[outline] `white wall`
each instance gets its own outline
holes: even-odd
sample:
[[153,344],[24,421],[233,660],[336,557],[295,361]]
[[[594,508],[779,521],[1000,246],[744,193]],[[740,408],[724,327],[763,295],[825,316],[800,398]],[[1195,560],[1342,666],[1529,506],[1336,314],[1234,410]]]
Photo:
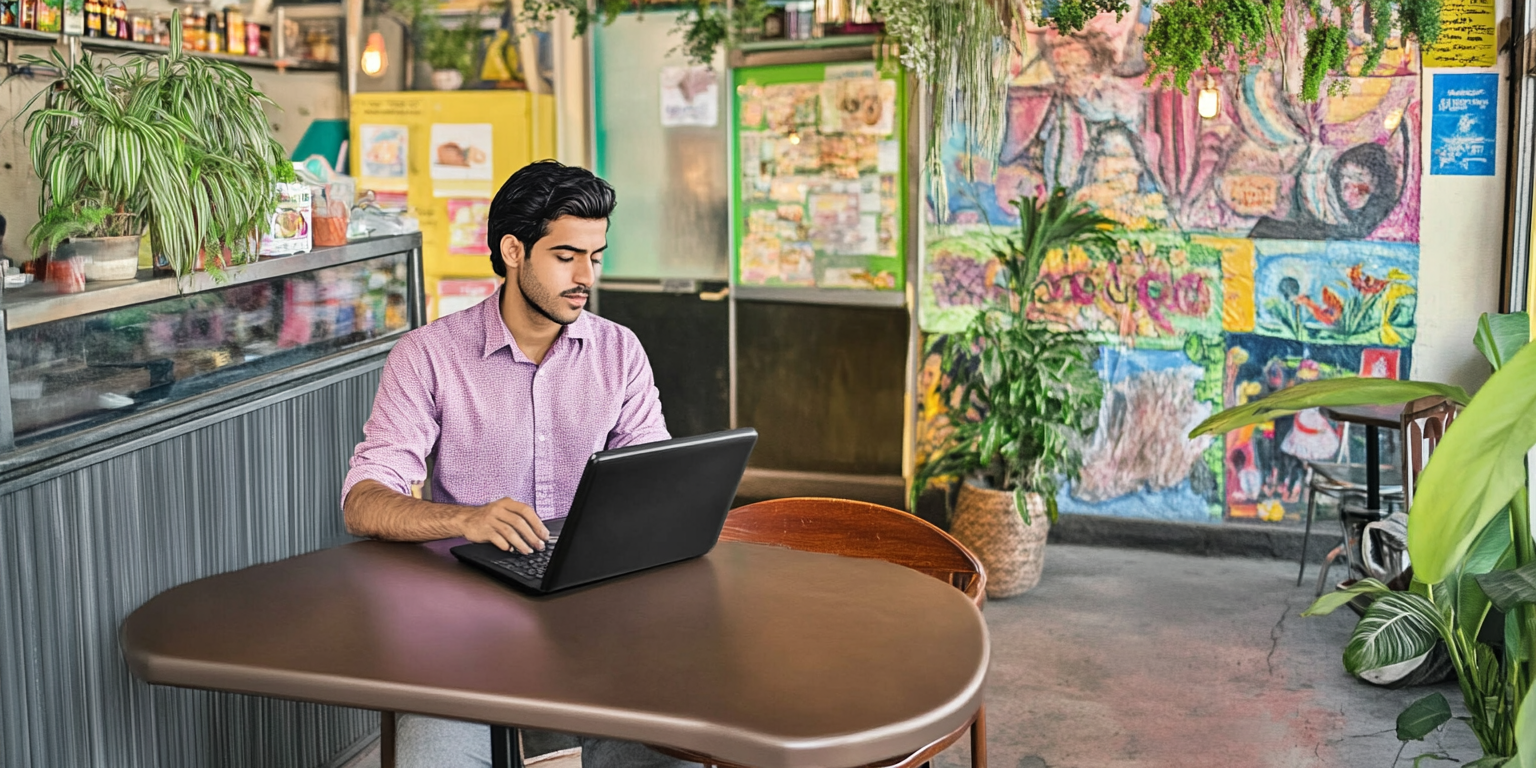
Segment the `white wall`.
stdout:
[[[1416,323],[1418,333],[1413,350],[1412,379],[1454,383],[1473,390],[1490,374],[1490,368],[1472,344],[1478,317],[1484,312],[1497,312],[1499,307],[1505,201],[1505,166],[1508,148],[1503,143],[1508,116],[1508,88],[1502,76],[1508,71],[1508,55],[1500,55],[1497,67],[1489,69],[1425,69],[1422,81],[1423,117],[1421,150],[1423,160],[1419,287]],[[1429,174],[1433,76],[1438,73],[1498,72],[1500,76],[1497,135],[1500,141],[1495,166],[1500,170],[1493,177],[1439,176]],[[1510,13],[1508,0],[1497,2],[1497,17],[1502,19]]]

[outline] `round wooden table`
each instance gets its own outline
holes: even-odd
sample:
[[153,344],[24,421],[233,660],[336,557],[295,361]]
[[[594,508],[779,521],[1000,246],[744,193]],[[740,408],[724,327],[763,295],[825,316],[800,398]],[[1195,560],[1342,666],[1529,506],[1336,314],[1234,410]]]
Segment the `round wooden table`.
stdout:
[[832,768],[865,764],[915,750],[963,726],[981,705],[989,655],[987,629],[975,604],[945,582],[889,563],[723,541],[706,557],[627,576],[551,597],[526,596],[456,561],[445,551],[454,541],[421,546],[367,541],[348,545],[194,581],[157,595],[124,620],[119,638],[130,669],[147,682],[618,738],[674,747],[760,768]]

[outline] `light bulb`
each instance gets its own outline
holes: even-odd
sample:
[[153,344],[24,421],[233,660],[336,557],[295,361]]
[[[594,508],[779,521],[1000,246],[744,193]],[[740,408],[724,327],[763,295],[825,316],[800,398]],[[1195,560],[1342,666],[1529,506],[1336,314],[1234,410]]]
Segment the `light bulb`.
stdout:
[[1212,119],[1220,112],[1220,93],[1213,78],[1207,74],[1205,81],[1205,87],[1199,92],[1197,106],[1199,115],[1205,119]]
[[387,62],[384,39],[380,32],[375,31],[370,34],[362,54],[360,64],[361,69],[366,75],[378,77],[386,68]]
[[797,145],[801,143],[801,139],[797,132],[791,132],[788,137],[789,142],[793,145]]

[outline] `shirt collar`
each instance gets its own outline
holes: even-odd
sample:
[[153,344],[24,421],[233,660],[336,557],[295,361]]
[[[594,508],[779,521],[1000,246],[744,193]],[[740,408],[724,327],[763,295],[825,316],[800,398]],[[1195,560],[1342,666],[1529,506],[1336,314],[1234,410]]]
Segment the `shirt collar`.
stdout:
[[[480,310],[485,333],[484,337],[483,358],[489,356],[505,347],[511,347],[514,357],[520,360],[527,360],[514,342],[512,335],[501,316],[501,296],[507,285],[504,280],[501,288],[483,301]],[[589,318],[589,312],[584,310],[575,322],[565,326],[560,337],[554,342],[558,346],[564,338],[576,339],[580,340],[590,338],[594,322]]]

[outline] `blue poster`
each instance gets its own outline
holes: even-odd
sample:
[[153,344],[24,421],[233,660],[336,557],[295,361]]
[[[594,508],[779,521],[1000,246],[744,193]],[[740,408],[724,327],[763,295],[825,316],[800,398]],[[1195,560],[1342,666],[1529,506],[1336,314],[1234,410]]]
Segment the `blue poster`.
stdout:
[[1431,108],[1431,175],[1495,176],[1495,163],[1498,75],[1494,73],[1438,74],[1433,76],[1433,102]]

